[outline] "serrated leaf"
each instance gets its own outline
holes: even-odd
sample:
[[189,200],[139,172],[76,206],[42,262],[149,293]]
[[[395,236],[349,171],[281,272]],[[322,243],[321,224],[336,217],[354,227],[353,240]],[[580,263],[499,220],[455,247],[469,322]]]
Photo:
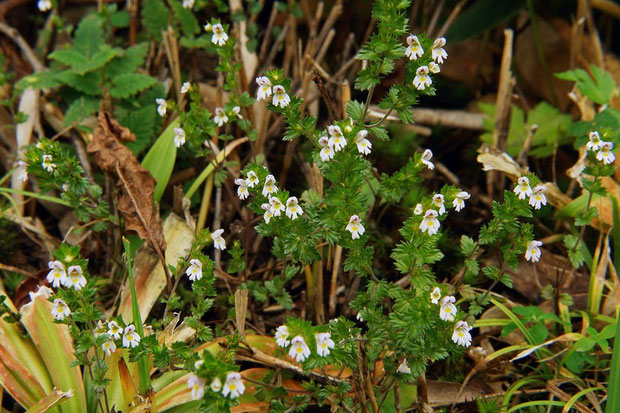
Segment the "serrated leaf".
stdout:
[[86,56],[72,48],[53,51],[49,56],[50,59],[57,61],[61,63],[72,67],[83,63],[87,59]]
[[65,113],[64,124],[66,126],[70,125],[96,113],[99,107],[100,102],[101,101],[97,98],[86,96],[81,96],[81,97],[73,101]]
[[157,83],[156,79],[147,75],[136,73],[129,73],[127,74],[122,74],[114,78],[111,82],[115,85],[110,91],[110,95],[115,98],[126,98],[148,88],[156,83]]
[[161,40],[162,37],[161,32],[167,28],[169,24],[169,12],[164,3],[160,0],[145,0],[142,12],[142,24],[146,27],[149,34],[157,40]]
[[197,20],[192,11],[183,7],[181,3],[177,1],[171,0],[169,3],[173,9],[176,22],[179,24],[182,32],[185,36],[191,37],[199,33],[200,33],[200,26]]
[[137,155],[143,152],[151,143],[155,132],[156,122],[156,110],[154,105],[147,105],[138,109],[125,111],[125,116],[118,119],[120,123],[130,129],[137,139],[132,142],[127,142],[126,145],[128,147]]
[[83,75],[78,75],[69,70],[58,73],[57,78],[62,82],[86,94],[94,96],[101,96],[102,93],[100,85],[100,78],[98,74],[94,72],[87,73]]
[[73,66],[74,72],[78,74],[84,74],[101,68],[116,56],[118,52],[118,49],[109,47],[104,45],[101,49],[92,56],[92,58],[86,61],[83,61]]
[[105,68],[105,73],[107,77],[112,79],[122,74],[132,73],[136,71],[136,69],[142,65],[148,49],[148,43],[140,43],[120,52]]
[[83,55],[90,59],[100,48],[104,44],[103,37],[103,30],[99,18],[95,15],[90,15],[83,19],[82,19],[75,34],[73,41],[73,49]]

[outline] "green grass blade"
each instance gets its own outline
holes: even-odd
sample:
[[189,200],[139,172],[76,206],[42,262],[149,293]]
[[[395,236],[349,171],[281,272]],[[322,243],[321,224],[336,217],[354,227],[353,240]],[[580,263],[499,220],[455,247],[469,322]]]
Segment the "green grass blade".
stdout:
[[180,118],[175,118],[158,138],[155,143],[147,153],[142,162],[142,166],[149,171],[156,181],[156,186],[154,192],[154,197],[155,201],[159,201],[163,195],[165,189],[169,181],[176,159],[177,149],[174,143],[174,128],[180,127]]
[[610,371],[608,391],[608,398],[606,406],[606,413],[615,413],[620,412],[620,392],[616,391],[620,385],[620,322],[617,322],[616,331],[614,342],[614,346]]

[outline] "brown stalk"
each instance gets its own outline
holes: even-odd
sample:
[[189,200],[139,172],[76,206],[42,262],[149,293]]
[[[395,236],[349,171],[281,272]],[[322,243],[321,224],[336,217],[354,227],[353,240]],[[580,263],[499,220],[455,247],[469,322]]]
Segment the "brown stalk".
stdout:
[[450,14],[439,31],[436,37],[443,37],[447,32],[462,9],[467,1],[468,0],[461,0],[452,10]]
[[326,89],[324,85],[323,80],[317,72],[313,72],[312,79],[317,86],[326,105],[332,120],[337,120],[338,118],[332,102]]
[[180,60],[177,40],[173,29],[170,25],[166,31],[162,32],[163,44],[164,49],[171,71],[175,87],[175,92],[179,108],[182,112],[185,103],[184,99],[184,95],[180,93],[181,81]]

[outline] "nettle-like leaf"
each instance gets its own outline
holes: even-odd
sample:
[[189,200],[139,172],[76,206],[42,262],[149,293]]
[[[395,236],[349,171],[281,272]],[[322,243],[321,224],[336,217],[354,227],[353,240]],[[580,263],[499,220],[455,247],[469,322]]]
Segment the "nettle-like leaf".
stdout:
[[75,34],[72,44],[74,50],[89,59],[91,59],[99,50],[103,46],[104,42],[103,38],[104,34],[101,24],[101,20],[95,15],[89,15],[81,21]]
[[576,82],[579,90],[593,102],[601,105],[609,103],[615,91],[615,82],[613,78],[609,73],[594,65],[590,65],[590,71],[592,76],[582,69],[578,69],[555,74],[557,78]]
[[150,35],[157,40],[161,40],[162,36],[161,32],[167,28],[169,24],[169,12],[164,3],[160,0],[145,0],[142,12],[142,23]]
[[110,95],[115,98],[127,98],[154,85],[157,81],[152,77],[147,75],[136,73],[129,73],[125,74],[122,74],[114,78],[111,82],[115,85],[110,91]]
[[100,103],[100,99],[95,97],[85,96],[81,96],[81,97],[73,101],[65,113],[64,123],[66,127],[67,126],[80,121],[86,117],[90,116],[94,114],[98,111]]

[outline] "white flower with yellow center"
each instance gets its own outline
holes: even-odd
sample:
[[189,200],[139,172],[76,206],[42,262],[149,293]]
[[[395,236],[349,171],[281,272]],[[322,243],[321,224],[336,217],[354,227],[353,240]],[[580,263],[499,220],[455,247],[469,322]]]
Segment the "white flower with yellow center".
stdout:
[[461,346],[467,347],[471,346],[472,338],[469,332],[472,328],[466,321],[459,321],[454,328],[452,338],[453,342]]
[[183,83],[180,90],[180,93],[184,94],[188,92],[190,90],[191,86],[190,82],[187,81]]
[[184,129],[180,128],[174,128],[174,143],[177,148],[181,147],[185,142],[186,136]]
[[318,355],[324,357],[330,354],[330,349],[334,348],[335,344],[331,337],[331,333],[325,332],[327,333],[321,333],[315,334],[316,346]]
[[46,154],[45,153],[42,157],[42,162],[41,164],[43,168],[47,170],[47,172],[52,173],[56,167],[56,166],[52,161],[52,155]]
[[276,181],[274,176],[272,175],[268,175],[265,179],[264,188],[263,186],[262,195],[265,196],[269,197],[273,194],[277,193],[278,189],[276,185]]
[[405,54],[410,60],[416,60],[424,54],[424,51],[416,35],[411,35],[407,37],[406,41],[408,45],[406,49]]
[[201,280],[202,276],[203,276],[202,271],[202,264],[200,260],[196,259],[191,259],[190,262],[190,266],[187,268],[186,273],[191,281]]
[[416,215],[420,215],[424,212],[423,207],[424,206],[420,203],[417,203],[415,207],[413,213]]
[[441,194],[435,194],[432,199],[432,205],[438,208],[438,211],[439,215],[443,215],[446,211],[444,203],[444,196]]
[[67,276],[65,286],[69,288],[73,288],[76,290],[81,290],[85,286],[87,281],[83,274],[81,266],[75,265],[69,267],[67,271]]
[[242,119],[242,116],[240,112],[241,108],[239,106],[235,106],[232,108],[232,112],[236,115],[238,119]]
[[275,216],[277,217],[281,215],[281,212],[285,210],[285,206],[282,203],[277,196],[274,196],[269,199],[270,209],[271,213]]
[[282,325],[277,328],[275,333],[275,337],[277,345],[281,347],[286,347],[291,343],[288,339],[289,335],[290,334],[287,326],[286,325]]
[[61,285],[65,285],[67,276],[65,267],[62,262],[57,260],[48,262],[48,267],[51,269],[46,278],[46,280],[53,286],[51,287],[57,288],[61,286]]
[[22,182],[26,182],[28,179],[27,164],[24,162],[20,160],[19,162],[18,160],[18,167],[16,171],[17,173],[18,171],[18,179]]
[[279,106],[283,108],[289,105],[290,101],[290,97],[286,92],[283,86],[279,85],[275,85],[273,88],[273,93],[272,104],[275,106]]
[[265,203],[261,205],[261,208],[265,211],[263,216],[266,223],[268,224],[273,216],[273,214],[271,211],[271,206],[269,203]]
[[435,74],[440,73],[440,67],[437,63],[433,62],[431,62],[428,64],[429,72]]
[[223,229],[219,229],[212,232],[211,237],[214,243],[214,248],[222,250],[222,251],[226,249],[226,243],[222,235],[224,231]]
[[433,155],[432,151],[430,149],[426,149],[423,153],[421,158],[421,162],[425,165],[426,165],[429,170],[433,170],[434,169],[434,165],[430,160],[432,159]]
[[539,184],[532,191],[532,193],[529,199],[529,205],[533,206],[537,210],[541,208],[542,205],[547,205],[547,200],[545,195],[546,187],[545,185]]
[[333,148],[335,152],[342,150],[347,144],[346,138],[344,136],[339,126],[331,125],[328,128],[328,132],[330,136],[329,145]]
[[71,312],[65,301],[61,299],[54,299],[53,306],[51,312],[52,316],[57,320],[62,321],[66,317],[70,316]]
[[362,154],[367,155],[371,153],[372,143],[365,137],[369,134],[367,130],[362,130],[357,133],[357,134],[355,138],[355,142],[357,146],[358,152]]
[[211,390],[216,393],[220,392],[222,388],[222,383],[219,377],[215,377],[212,381],[210,385]]
[[229,395],[231,399],[235,399],[243,394],[245,390],[245,386],[242,381],[241,375],[236,372],[229,372],[227,375],[226,380],[223,387],[222,394],[225,397]]
[[469,199],[471,196],[468,192],[464,191],[462,191],[458,193],[453,201],[453,206],[457,212],[460,212],[465,206],[465,200]]
[[183,0],[182,5],[184,8],[188,9],[192,9],[194,5],[194,0]]
[[435,40],[431,48],[432,54],[432,59],[436,62],[440,64],[444,64],[444,59],[447,59],[448,55],[446,51],[442,48],[446,45],[446,40],[443,36]]
[[141,339],[139,335],[135,331],[135,326],[132,324],[125,327],[122,341],[125,348],[135,348],[139,343]]
[[318,140],[320,146],[322,147],[320,151],[320,157],[322,161],[326,162],[332,159],[335,155],[334,148],[330,145],[329,140],[325,135]]
[[346,229],[348,231],[352,234],[352,239],[359,239],[360,235],[364,235],[365,230],[364,226],[361,224],[359,216],[355,215],[354,215],[352,216],[351,216],[347,226]]
[[248,185],[245,179],[238,178],[234,180],[234,184],[238,185],[237,192],[238,197],[242,200],[245,200],[249,195]]
[[303,214],[303,212],[302,208],[298,205],[298,201],[297,197],[289,197],[287,201],[286,202],[286,213],[285,211],[286,216],[293,220],[297,219],[298,217],[299,216]]
[[455,304],[454,306],[455,301],[455,297],[451,296],[446,296],[442,301],[440,309],[440,318],[445,321],[454,321],[457,311]]
[[297,336],[292,339],[290,348],[288,353],[290,357],[294,359],[298,362],[303,362],[306,358],[310,356],[311,353],[309,348],[301,336]]
[[246,183],[249,188],[253,188],[259,183],[259,179],[255,172],[253,171],[248,171],[246,175]]
[[156,100],[157,106],[158,104],[157,110],[158,114],[162,117],[164,117],[166,114],[167,108],[167,104],[166,100],[161,98],[157,98]]
[[51,0],[39,0],[37,3],[37,5],[38,9],[42,12],[46,12],[50,10],[52,8],[52,4]]
[[109,357],[112,353],[116,351],[116,345],[114,341],[115,340],[106,340],[102,345],[102,349],[105,354]]
[[272,95],[272,86],[271,82],[267,76],[256,77],[256,82],[258,86],[257,93],[257,101],[266,100]]
[[416,75],[414,79],[413,84],[418,90],[424,90],[432,85],[432,81],[429,75],[429,68],[426,66],[420,66],[416,71]]
[[116,321],[111,321],[107,323],[108,328],[108,332],[107,333],[115,339],[120,339],[123,330],[122,329],[118,324]]
[[601,140],[600,135],[598,131],[592,131],[590,132],[589,133],[589,140],[586,145],[587,149],[591,151],[596,151],[600,149],[600,146],[603,141]]
[[222,46],[225,44],[228,39],[228,35],[227,34],[224,30],[222,25],[218,23],[219,24],[216,24],[212,25],[211,30],[212,28],[213,35],[211,39],[212,43]]
[[407,361],[405,358],[400,364],[397,369],[397,372],[403,374],[409,374],[411,373],[411,369],[408,366]]
[[197,400],[202,398],[204,396],[205,380],[195,374],[191,374],[187,382],[187,387],[191,389],[191,396],[193,400]]
[[438,304],[441,297],[441,291],[439,287],[435,287],[435,288],[431,293],[430,295],[431,301],[434,304]]
[[215,109],[215,111],[214,120],[219,127],[223,126],[229,120],[225,112],[222,108],[219,107]]
[[613,163],[615,160],[615,156],[612,151],[614,146],[612,142],[602,142],[599,150],[596,155],[596,159],[604,163],[605,165]]
[[422,232],[427,232],[429,236],[437,233],[440,226],[440,223],[437,218],[438,214],[435,210],[430,209],[427,210],[421,223],[419,227]]
[[532,190],[530,186],[529,180],[527,177],[523,176],[519,178],[518,177],[518,181],[517,185],[514,190],[514,193],[517,194],[519,199],[524,199],[532,195]]
[[541,251],[540,246],[544,245],[540,241],[536,240],[531,240],[533,241],[528,242],[526,251],[525,256],[526,260],[530,261],[534,263],[539,261],[541,256]]

